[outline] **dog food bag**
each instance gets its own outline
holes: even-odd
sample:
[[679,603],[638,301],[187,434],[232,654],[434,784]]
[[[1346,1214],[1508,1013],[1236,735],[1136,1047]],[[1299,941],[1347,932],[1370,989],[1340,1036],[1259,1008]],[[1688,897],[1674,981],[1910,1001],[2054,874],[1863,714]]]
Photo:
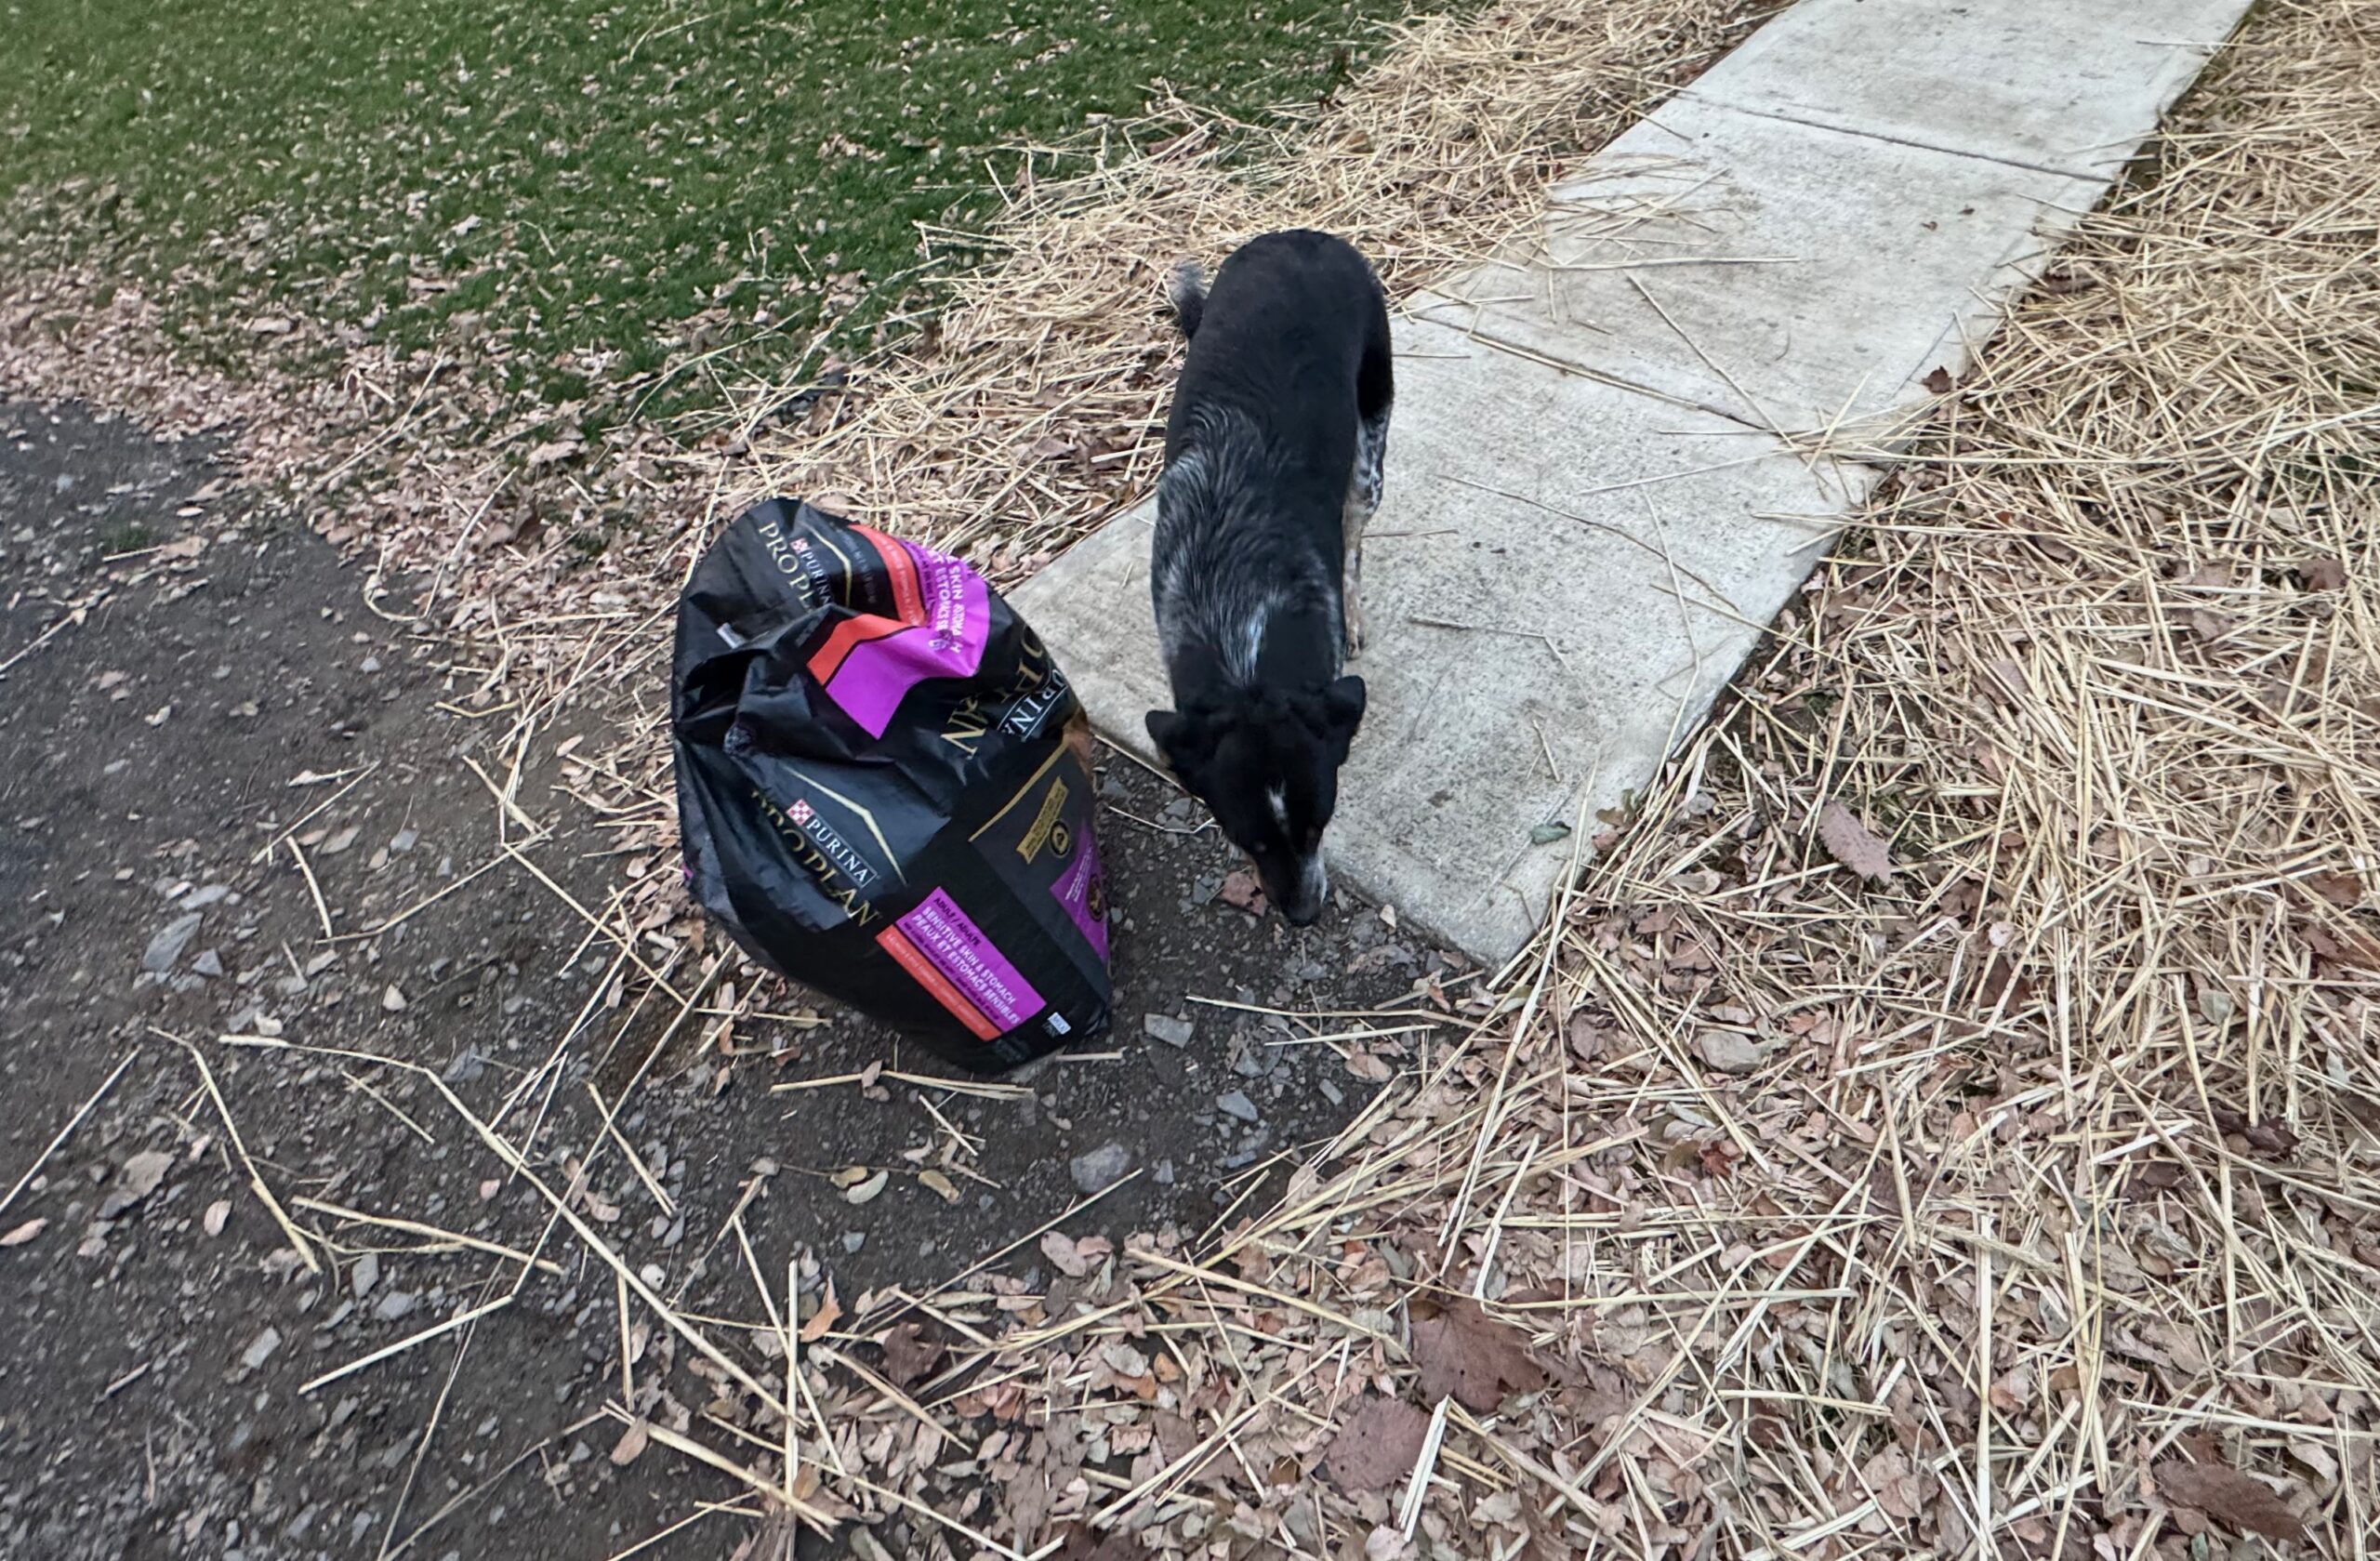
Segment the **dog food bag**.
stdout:
[[994,1073],[1104,1028],[1110,1018],[1106,910],[1096,842],[1088,723],[1064,677],[1032,630],[968,563],[787,500],[770,500],[734,520],[700,561],[680,600],[673,666],[672,727],[681,840],[692,893],[748,953],[783,975],[902,1028],[952,1064]]

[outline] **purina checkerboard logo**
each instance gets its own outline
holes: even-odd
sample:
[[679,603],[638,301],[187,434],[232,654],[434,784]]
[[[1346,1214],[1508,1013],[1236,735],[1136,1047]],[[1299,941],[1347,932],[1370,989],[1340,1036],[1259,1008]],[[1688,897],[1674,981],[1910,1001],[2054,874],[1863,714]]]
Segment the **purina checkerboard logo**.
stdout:
[[805,800],[797,800],[789,810],[789,814],[798,825],[807,826],[814,815],[814,812]]

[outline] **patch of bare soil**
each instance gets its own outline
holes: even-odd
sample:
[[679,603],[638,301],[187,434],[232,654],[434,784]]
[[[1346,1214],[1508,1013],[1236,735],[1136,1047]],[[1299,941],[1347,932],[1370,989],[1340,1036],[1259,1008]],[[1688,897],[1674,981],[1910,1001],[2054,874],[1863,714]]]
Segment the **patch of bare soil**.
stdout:
[[[819,1348],[850,1356],[847,1387],[900,1366],[853,1326],[864,1298],[930,1294],[980,1260],[1017,1294],[1047,1299],[1130,1230],[1200,1227],[1272,1184],[1276,1158],[1343,1124],[1401,1051],[1445,1015],[1295,1023],[1268,1011],[1366,1012],[1413,990],[1467,989],[1447,960],[1368,911],[1345,910],[1300,935],[1231,906],[1224,849],[1163,787],[1121,761],[1106,764],[1103,827],[1119,918],[1118,1034],[1012,1083],[975,1086],[876,1030],[654,931],[629,952],[586,919],[617,881],[609,840],[548,774],[515,774],[490,722],[456,712],[472,676],[372,610],[327,543],[244,500],[200,442],[161,445],[125,425],[14,404],[0,420],[0,1009],[10,1020],[0,1076],[0,1553],[49,1556],[609,1556],[742,1489],[735,1477],[627,1442],[605,1400],[634,1406],[663,1438],[707,1412],[713,1363],[623,1296],[632,1280],[688,1316],[755,1315],[754,1274],[792,1281]],[[643,1554],[720,1556],[753,1524],[697,1522]],[[618,1255],[618,1270],[594,1260],[541,1187]],[[914,1541],[898,1515],[879,1537],[897,1554]]]

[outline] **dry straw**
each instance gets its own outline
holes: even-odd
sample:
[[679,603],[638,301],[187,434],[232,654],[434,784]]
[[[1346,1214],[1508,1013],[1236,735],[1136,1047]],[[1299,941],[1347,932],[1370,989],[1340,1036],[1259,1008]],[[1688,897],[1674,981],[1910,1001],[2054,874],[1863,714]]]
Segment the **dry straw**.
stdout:
[[[1618,827],[1520,989],[1475,1012],[1265,1208],[1199,1242],[1136,1245],[1004,1348],[968,1346],[918,1403],[982,1448],[945,1499],[990,1480],[968,1510],[1012,1553],[1129,1533],[1129,1554],[1199,1554],[1216,1536],[1302,1554],[2147,1555],[2257,1532],[2347,1556],[2380,1529],[2373,1438],[2380,1430],[2380,1044],[2374,1023],[2380,823],[2380,35],[2357,7],[2286,3],[2268,8],[2180,113],[2144,176],[2096,214],[1739,682],[1740,695]],[[1417,29],[1341,107],[1240,165],[1201,129],[1078,184],[1019,192],[1017,256],[960,297],[933,358],[791,437],[753,438],[762,486],[847,488],[877,517],[1013,570],[1068,539],[1147,477],[1164,346],[1153,298],[1165,261],[1291,218],[1354,230],[1404,284],[1499,237],[1550,171],[1525,150],[1558,126],[1513,86],[1559,78],[1565,102],[1625,102],[1638,76],[1604,8],[1550,7]],[[1424,1393],[1454,1338],[1483,1358],[1519,1335],[1544,1380],[1488,1409]],[[1430,1422],[1396,1479],[1371,1482],[1337,1432],[1372,1394],[1407,1397]],[[1890,845],[1892,875],[1872,884],[1831,860],[1817,833],[1831,802]],[[1000,1316],[986,1290],[940,1298],[971,1331]],[[1488,1303],[1470,1334],[1419,1321],[1468,1295]]]
[[[545,1238],[491,1257],[517,1290],[561,1242],[614,1277],[624,1334],[615,1459],[681,1455],[733,1481],[736,1504],[781,1551],[794,1524],[849,1534],[861,1554],[1797,1557],[2249,1555],[2242,1530],[2325,1555],[2364,1555],[2380,1526],[2380,17],[2349,0],[2271,0],[1917,439],[1890,484],[1631,819],[1606,822],[1580,888],[1507,989],[1374,1015],[1309,1016],[1359,1073],[1404,1069],[1330,1145],[1247,1184],[1216,1229],[1104,1244],[1036,1232],[1065,1290],[1028,1294],[1000,1252],[923,1293],[782,1300],[735,1220],[754,1293],[743,1317],[695,1316],[645,1280],[582,1210],[604,1132],[566,1185],[422,1070],[419,1081],[548,1210]],[[794,387],[754,387],[721,445],[750,459],[682,465],[686,531],[615,551],[562,602],[558,543],[485,552],[450,533],[452,624],[486,634],[492,654],[453,707],[509,729],[488,783],[508,827],[538,839],[525,757],[566,704],[617,687],[645,702],[620,743],[561,755],[633,870],[602,906],[571,905],[631,980],[677,899],[654,692],[671,589],[712,523],[763,488],[824,494],[1014,578],[1146,484],[1170,353],[1156,282],[1173,258],[1296,222],[1351,232],[1406,292],[1525,223],[1554,173],[1741,30],[1733,7],[1542,0],[1405,28],[1339,101],[1271,130],[1224,125],[1182,108],[1112,137],[1087,178],[1020,179],[992,267],[961,282],[938,333],[779,428]],[[756,1000],[668,987],[672,958],[626,1005],[728,1034]],[[1890,850],[1890,874],[1855,875],[1819,840],[1842,849],[1866,829]],[[659,1396],[672,1358],[717,1390],[699,1411]],[[437,1553],[451,1504],[394,1547]]]

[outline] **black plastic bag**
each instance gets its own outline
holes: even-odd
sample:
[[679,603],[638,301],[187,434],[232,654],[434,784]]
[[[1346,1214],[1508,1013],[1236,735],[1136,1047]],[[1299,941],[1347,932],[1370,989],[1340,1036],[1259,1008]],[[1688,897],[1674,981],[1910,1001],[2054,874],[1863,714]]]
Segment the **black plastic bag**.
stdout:
[[693,894],[758,961],[908,1032],[951,1063],[995,1072],[1105,1028],[1110,1015],[1105,902],[1096,846],[1089,729],[1075,695],[1040,641],[969,564],[796,503],[774,499],[738,517],[700,561],[680,601],[673,668],[672,720],[681,842]]

